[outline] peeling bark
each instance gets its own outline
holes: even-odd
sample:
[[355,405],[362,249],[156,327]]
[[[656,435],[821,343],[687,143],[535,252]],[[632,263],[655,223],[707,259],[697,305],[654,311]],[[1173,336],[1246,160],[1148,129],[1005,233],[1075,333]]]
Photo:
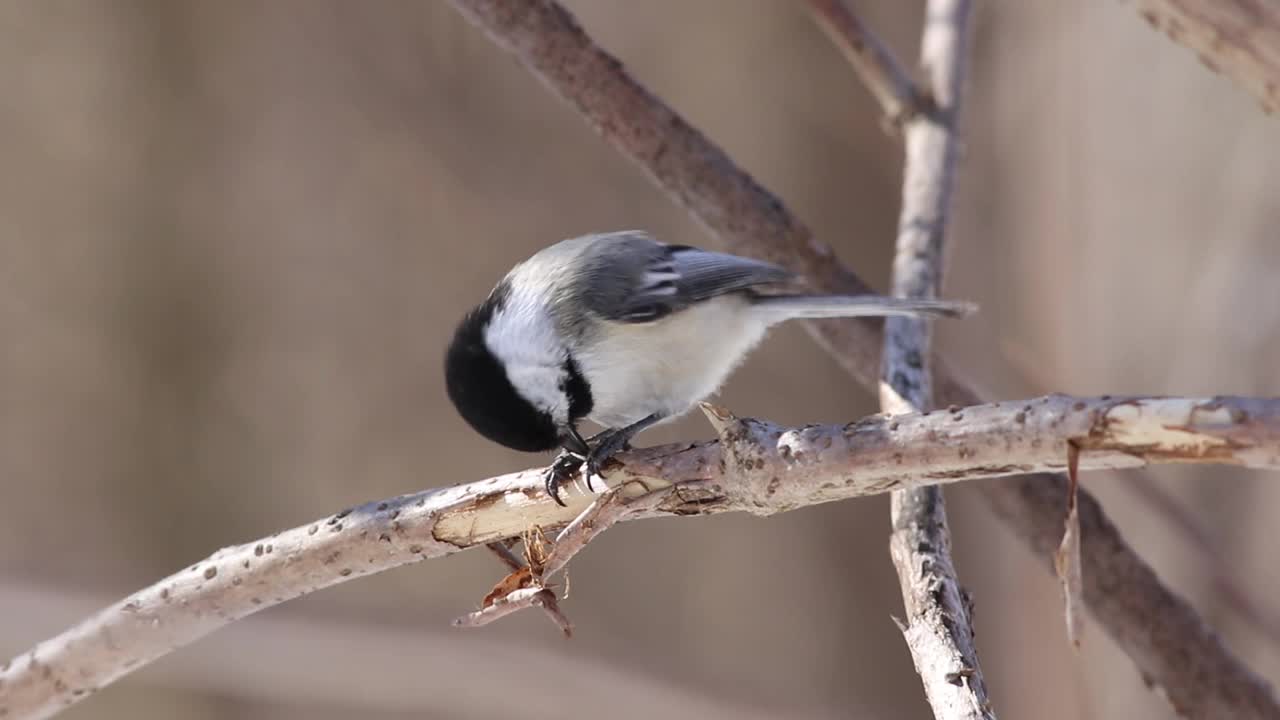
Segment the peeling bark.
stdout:
[[[783,203],[742,169],[720,148],[630,76],[620,62],[595,44],[563,7],[551,0],[451,0],[454,6],[581,115],[586,123],[638,167],[692,217],[727,251],[772,261],[799,274],[816,290],[852,294],[870,292],[869,286],[835,259],[830,247],[818,239]],[[1142,558],[1135,553],[1089,492],[1081,492],[1082,557],[1086,597],[1095,620],[1118,644],[1152,685],[1163,688],[1175,707],[1187,709],[1192,717],[1217,718],[1247,707],[1238,717],[1276,717],[1280,712],[1271,691],[1211,632],[1189,603],[1164,585]],[[978,491],[999,519],[1041,557],[1048,572],[1061,535],[1066,479],[1059,471],[979,485]],[[849,375],[871,391],[877,389],[881,322],[866,320],[805,322],[806,329]],[[982,401],[978,393],[946,369],[945,360],[934,364],[934,380],[940,404],[972,405]],[[1090,590],[1117,586],[1147,601],[1109,601]],[[1207,685],[1203,678],[1213,675],[1218,680]],[[1171,640],[1183,637],[1186,647]],[[1247,0],[1229,0],[1242,7]]]
[[[892,417],[878,415],[845,425],[786,428],[763,421],[722,416],[720,441],[665,446],[627,452],[605,473],[605,481],[625,498],[644,497],[644,509],[624,519],[669,515],[688,516],[734,511],[768,515],[800,507],[943,481],[952,482],[1063,467],[1068,442],[1079,443],[1081,471],[1176,462],[1219,462],[1280,471],[1280,400],[1233,398],[1078,398],[1059,396]],[[290,599],[369,574],[521,535],[532,526],[565,527],[593,501],[579,487],[565,488],[563,509],[543,493],[541,468],[489,479],[372,502],[253,542],[227,548],[120,601],[0,666],[0,717],[16,720],[47,717],[128,673],[231,622]],[[1223,694],[1240,681],[1228,668],[1211,668],[1181,690],[1213,700],[1200,708],[1222,711],[1216,717],[1276,717],[1267,694]],[[1155,615],[1149,595],[1118,590],[1086,572],[1085,598],[1092,609],[1105,602],[1131,604],[1130,611]],[[1153,622],[1131,628],[1168,652],[1199,646],[1197,626],[1184,626],[1172,637]],[[1083,526],[1098,522],[1096,505],[1082,494],[1080,512]],[[1125,555],[1113,550],[1101,561],[1114,564],[1103,577],[1124,569]],[[1051,553],[1062,531],[1057,528],[1048,541]],[[1231,448],[1205,455],[1203,447]],[[1059,509],[1066,499],[1052,498]]]

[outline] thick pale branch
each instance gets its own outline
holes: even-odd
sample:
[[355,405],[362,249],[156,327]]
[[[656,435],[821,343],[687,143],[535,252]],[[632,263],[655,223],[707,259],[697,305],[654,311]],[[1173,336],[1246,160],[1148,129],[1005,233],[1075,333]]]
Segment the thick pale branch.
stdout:
[[1141,15],[1152,27],[1165,33],[1173,40],[1196,52],[1203,64],[1210,69],[1222,73],[1241,86],[1258,100],[1266,112],[1275,113],[1280,107],[1280,5],[1270,0],[1138,0],[1135,4]]
[[[360,621],[348,617],[282,608],[282,612],[263,613],[226,627],[200,643],[198,651],[170,656],[136,680],[135,691],[181,691],[196,688],[211,695],[263,702],[278,708],[343,708],[347,717],[464,718],[501,718],[518,714],[521,720],[566,720],[566,697],[578,707],[608,707],[610,720],[775,720],[780,717],[820,720],[796,707],[754,705],[735,692],[717,693],[686,678],[664,680],[634,664],[611,662],[587,652],[559,652],[499,634],[468,634],[422,621],[422,613],[396,622],[383,618]],[[97,593],[11,582],[0,584],[0,647],[10,649],[22,637],[63,618],[85,616],[112,600]],[[80,717],[109,717],[90,706]],[[297,710],[286,717],[308,717]]]
[[[1144,398],[1091,399],[1051,396],[1034,400],[895,417],[875,416],[846,425],[788,429],[758,420],[726,420],[719,442],[658,447],[626,453],[605,475],[624,497],[645,496],[644,510],[626,518],[666,515],[685,516],[737,511],[766,515],[815,504],[927,484],[993,477],[1065,466],[1068,441],[1081,444],[1081,469],[1119,468],[1166,462],[1214,462],[1280,470],[1280,400]],[[358,577],[520,535],[536,524],[547,528],[567,525],[589,505],[593,497],[566,487],[567,508],[556,505],[542,490],[542,470],[532,470],[371,503],[253,542],[228,548],[114,604],[58,636],[0,666],[0,717],[13,720],[47,717],[131,671],[236,620],[273,605]],[[1220,681],[1207,676],[1199,684]]]
[[811,9],[814,19],[841,51],[881,106],[886,118],[895,126],[899,126],[918,114],[929,109],[930,102],[925,94],[917,89],[910,76],[890,51],[847,5],[847,0],[805,0]]
[[[892,493],[890,551],[899,578],[906,614],[904,635],[936,718],[979,720],[994,718],[975,646],[970,606],[951,559],[949,529],[942,488],[932,486],[899,490]],[[959,149],[958,119],[963,95],[970,7],[968,0],[929,0],[921,43],[921,62],[938,112],[918,115],[905,127],[906,162],[904,167],[903,196],[896,242],[892,291],[897,296],[927,298],[939,295],[945,266],[946,229]],[[899,317],[886,319],[880,399],[882,411],[901,413],[932,409],[935,401],[932,387],[931,326],[926,319]]]
[[[731,252],[764,258],[795,271],[817,289],[854,294],[871,291],[868,285],[834,260],[832,252],[777,198],[736,165],[722,150],[632,78],[617,60],[597,46],[564,8],[551,0],[450,0],[463,13],[577,111],[592,128],[634,162]],[[1094,617],[1134,661],[1143,677],[1164,690],[1173,704],[1192,717],[1278,717],[1280,710],[1269,688],[1233,655],[1185,600],[1170,590],[1128,545],[1093,497],[1082,491],[1080,501],[1086,600]],[[978,491],[1000,519],[1041,556],[1049,572],[1061,535],[1066,479],[1060,472],[978,485]],[[805,323],[812,335],[850,375],[873,392],[878,387],[882,324],[872,320]],[[974,404],[983,401],[978,393],[938,364],[933,368],[939,403]],[[1123,588],[1123,598],[1104,598],[1106,588]]]

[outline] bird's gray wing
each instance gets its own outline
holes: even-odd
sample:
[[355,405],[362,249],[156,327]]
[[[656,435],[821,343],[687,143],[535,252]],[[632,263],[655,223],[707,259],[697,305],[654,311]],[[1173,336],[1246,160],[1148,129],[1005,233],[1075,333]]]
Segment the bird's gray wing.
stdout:
[[649,322],[683,309],[694,303],[716,296],[744,290],[756,286],[786,281],[792,277],[788,271],[766,262],[684,246],[664,244],[637,230],[600,235],[584,253],[580,281],[581,297],[590,310],[608,319],[625,322]]

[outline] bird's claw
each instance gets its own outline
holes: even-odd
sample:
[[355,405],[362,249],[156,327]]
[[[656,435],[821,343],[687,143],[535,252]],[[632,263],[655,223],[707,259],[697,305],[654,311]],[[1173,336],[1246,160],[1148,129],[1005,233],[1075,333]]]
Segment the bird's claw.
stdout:
[[[581,456],[566,450],[558,455],[545,473],[545,489],[555,502],[563,507],[565,504],[559,494],[559,487],[584,465],[585,459]],[[590,480],[588,475],[587,482],[590,489]]]
[[595,453],[591,453],[585,461],[583,467],[583,475],[589,491],[594,491],[592,484],[592,478],[599,475],[601,468],[601,464],[595,457]]
[[599,475],[607,462],[619,452],[630,447],[630,440],[637,432],[659,420],[655,414],[627,427],[606,430],[593,437],[589,443],[578,438],[578,444],[587,450],[584,454],[567,449],[562,450],[547,472],[545,481],[547,493],[561,506],[565,506],[558,493],[559,487],[577,471],[582,470],[588,490],[594,492],[592,485],[592,477]]
[[559,494],[559,487],[571,479],[574,474],[580,470],[589,492],[594,492],[592,478],[599,475],[605,463],[619,448],[609,443],[602,443],[590,451],[585,458],[571,451],[563,450],[555,459],[545,475],[545,487],[548,494],[561,506],[566,506]]

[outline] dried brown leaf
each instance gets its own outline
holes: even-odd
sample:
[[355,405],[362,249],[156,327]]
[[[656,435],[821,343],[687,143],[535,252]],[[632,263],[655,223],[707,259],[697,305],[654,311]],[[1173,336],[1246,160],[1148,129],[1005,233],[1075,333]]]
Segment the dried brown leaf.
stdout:
[[530,587],[535,583],[532,571],[527,567],[522,567],[502,578],[482,600],[482,608],[489,608],[496,602],[506,597],[511,593],[517,590]]
[[1078,470],[1080,447],[1074,442],[1068,442],[1068,507],[1063,538],[1054,556],[1055,569],[1063,591],[1065,617],[1068,638],[1074,648],[1080,649],[1083,626],[1083,585],[1081,551],[1081,532],[1077,506],[1078,486]]

